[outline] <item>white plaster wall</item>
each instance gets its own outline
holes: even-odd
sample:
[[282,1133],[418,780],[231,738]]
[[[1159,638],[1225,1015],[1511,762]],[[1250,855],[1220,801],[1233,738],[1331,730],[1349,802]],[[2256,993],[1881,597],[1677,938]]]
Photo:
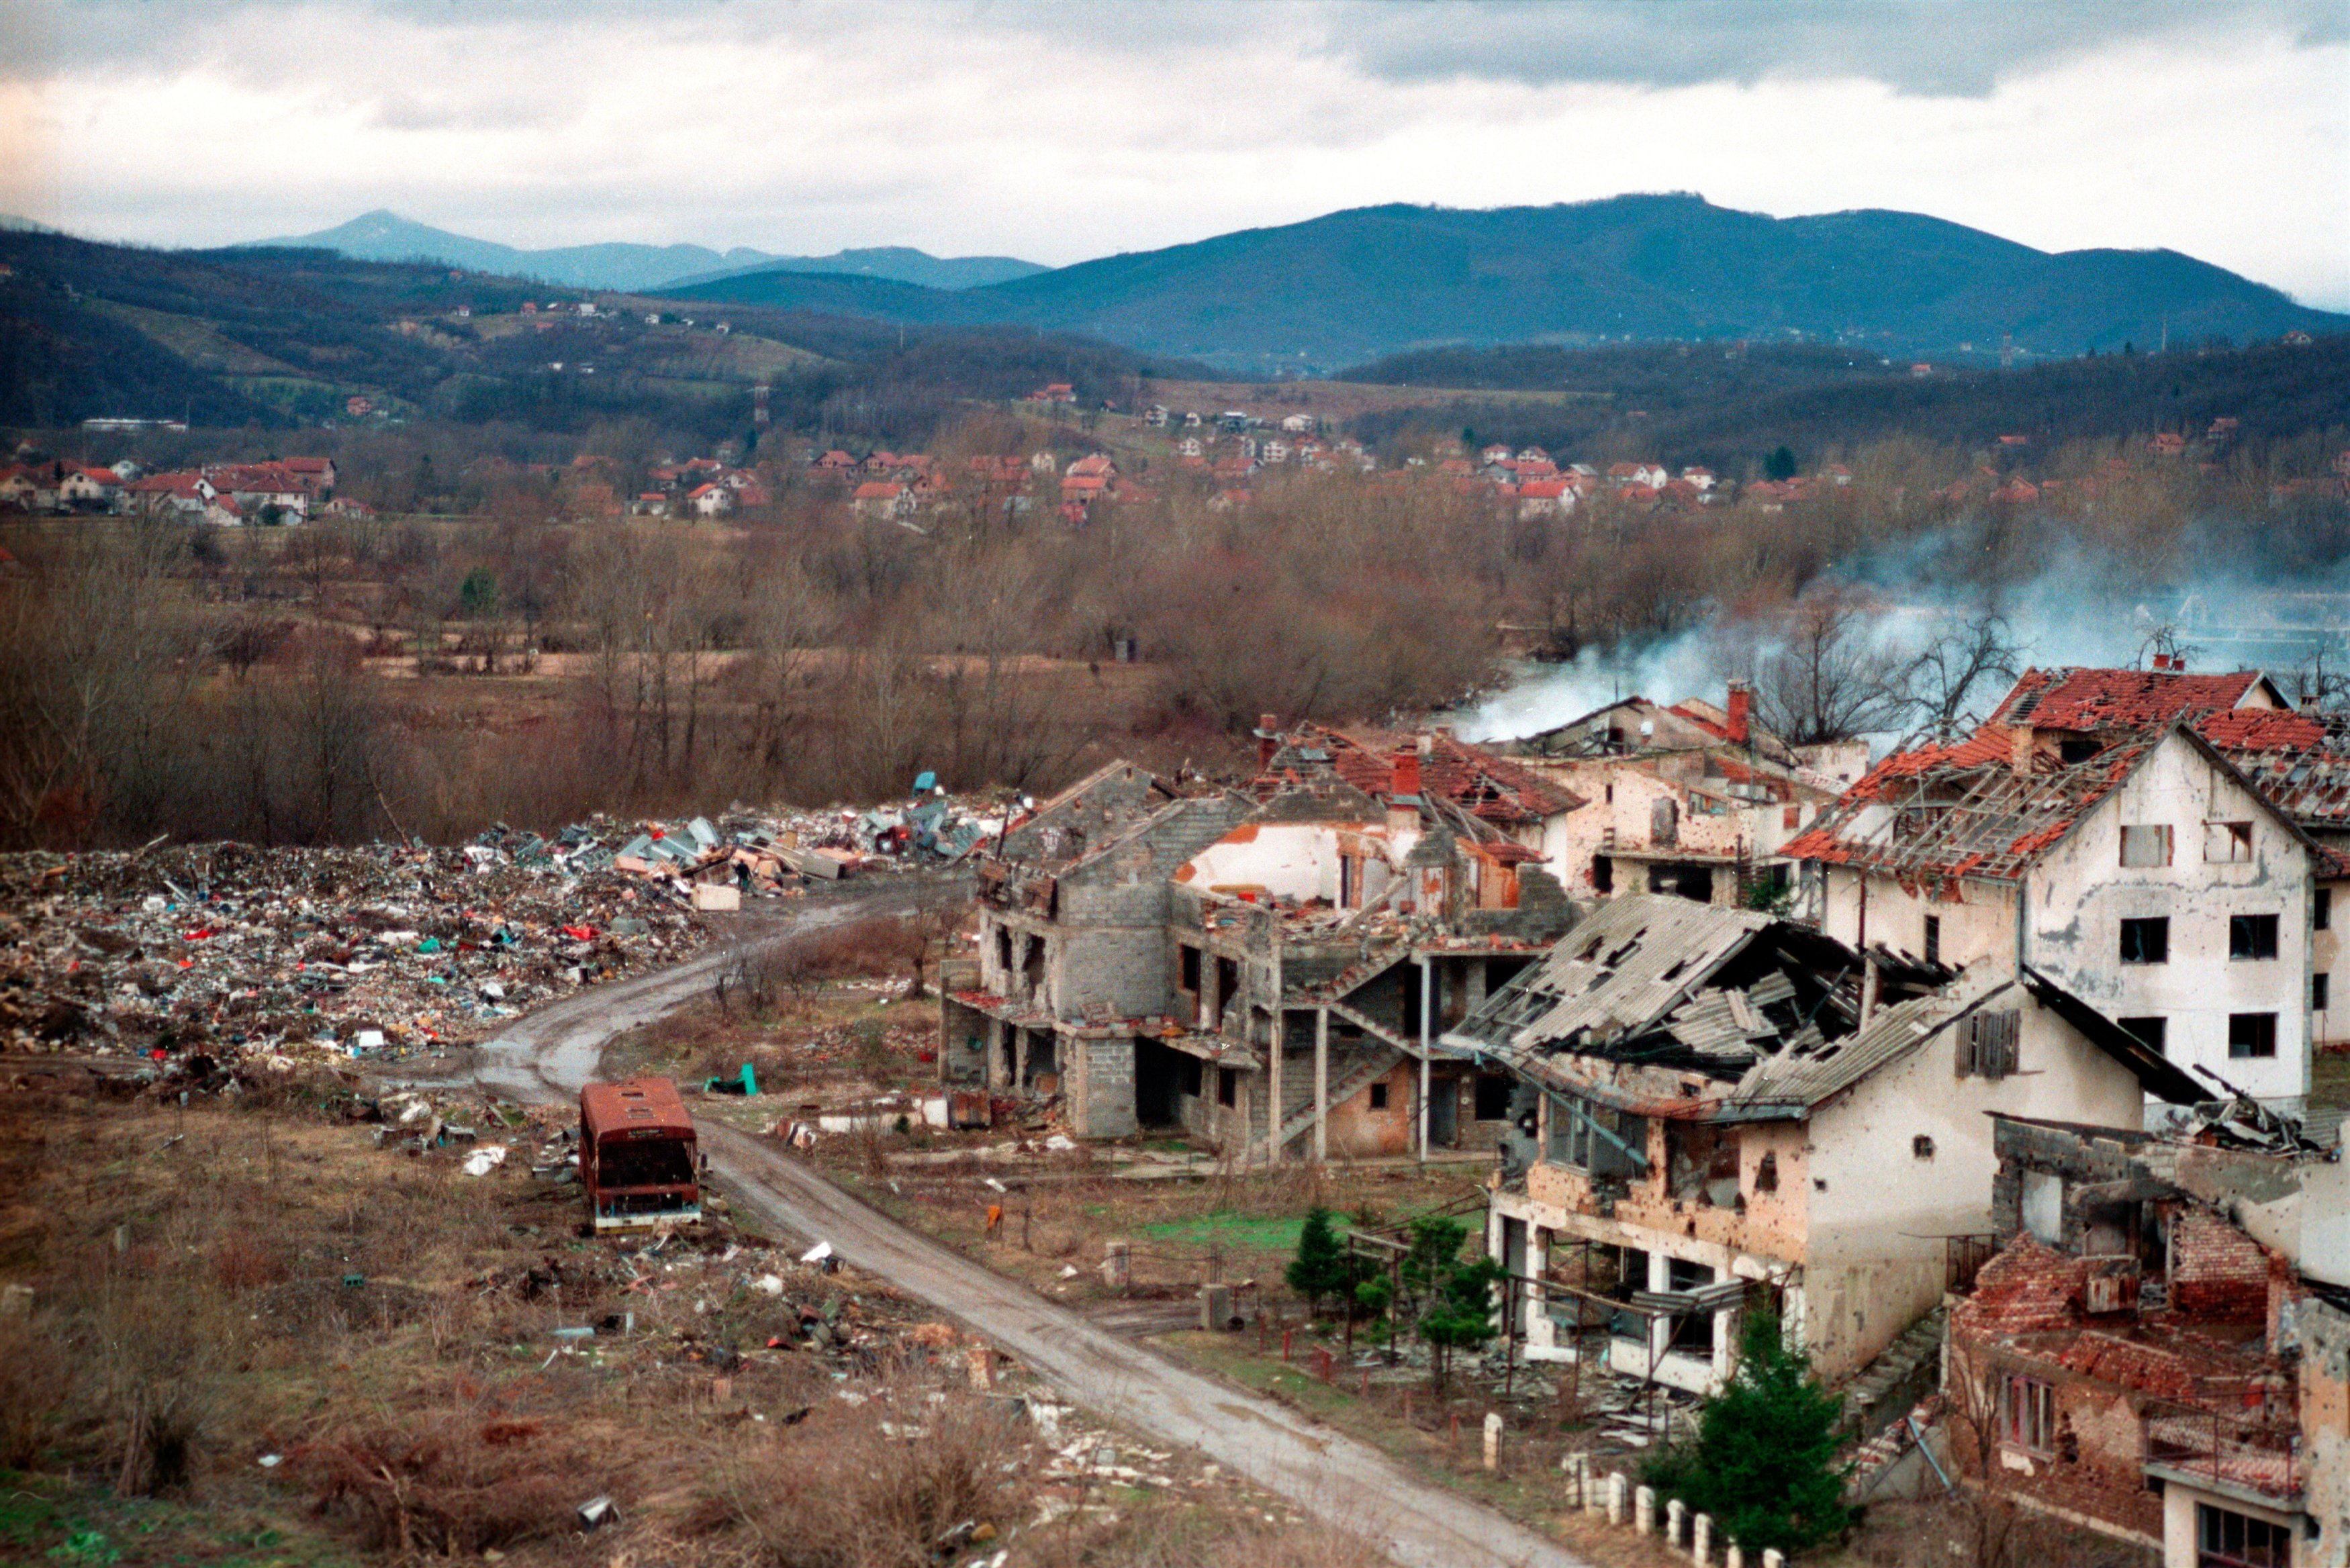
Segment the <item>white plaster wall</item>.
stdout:
[[[2296,1111],[2307,1092],[2310,1066],[2307,1001],[2311,958],[2312,869],[2307,849],[2247,791],[2230,780],[2188,742],[2174,736],[2033,869],[2029,888],[2027,960],[2110,1017],[2161,1016],[2167,1020],[2166,1053],[2175,1063],[2206,1065],[2260,1098]],[[2118,961],[2120,920],[2137,917],[2168,917],[2170,960],[2162,965],[2123,965]],[[2230,1059],[2228,1052],[2229,1014],[2251,1012],[2277,1013],[2277,1054],[2272,1059]],[[2238,914],[2279,916],[2278,958],[2263,961],[2229,960],[2229,920]],[[2162,867],[2125,867],[2119,863],[2122,826],[2168,824],[2173,830],[2172,864]],[[2205,824],[2213,819],[2252,823],[2252,858],[2241,864],[2205,860]]]
[[[1946,1235],[1989,1233],[1996,1161],[1989,1112],[2128,1128],[2140,1127],[2142,1093],[2135,1076],[2020,991],[1992,998],[1991,1008],[2021,1006],[2020,1071],[1997,1081],[1955,1075],[1957,1030],[1948,1030],[1815,1111],[1810,1124],[1808,1238],[1804,1272],[1809,1347],[1824,1375],[1833,1377],[1858,1368],[1941,1300]],[[1917,1156],[1913,1141],[1921,1135],[1933,1140],[1930,1158]]]
[[1227,886],[1262,886],[1276,898],[1336,902],[1339,892],[1340,833],[1359,836],[1364,846],[1387,846],[1391,856],[1402,853],[1405,846],[1392,845],[1384,824],[1246,824],[1201,852],[1177,872],[1177,878],[1202,890]]
[[1867,880],[1866,934],[1869,942],[1923,956],[1926,917],[1939,918],[1941,961],[1962,969],[1984,961],[1999,971],[2012,971],[2014,958],[2014,895],[2011,889],[1987,881],[1959,881],[1956,899],[1909,892],[1892,877],[1831,864],[1825,867],[1826,898],[1822,919],[1825,932],[1851,946],[1859,944],[1862,882]]
[[[2294,1515],[2201,1490],[2180,1481],[2166,1479],[2163,1483],[2164,1531],[2163,1568],[2198,1568],[2201,1561],[2196,1531],[2198,1503],[2204,1503],[2243,1515],[2293,1528],[2297,1535],[2300,1528]],[[2297,1541],[2294,1562],[2301,1563],[2307,1542]]]

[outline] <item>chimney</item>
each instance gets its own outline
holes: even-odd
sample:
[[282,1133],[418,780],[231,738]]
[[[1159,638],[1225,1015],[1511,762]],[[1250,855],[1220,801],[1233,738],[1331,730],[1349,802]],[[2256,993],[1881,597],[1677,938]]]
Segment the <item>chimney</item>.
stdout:
[[1734,680],[1729,682],[1726,709],[1726,726],[1729,739],[1733,744],[1746,745],[1751,740],[1752,691],[1748,681]]
[[2011,730],[2012,771],[2018,778],[2028,778],[2032,771],[2034,745],[2034,731],[2029,723],[2014,725]]
[[1417,797],[1420,793],[1420,757],[1417,749],[1397,752],[1392,760],[1391,793],[1398,797]]
[[1260,723],[1256,732],[1259,742],[1258,751],[1258,763],[1261,771],[1269,766],[1280,744],[1278,730],[1279,717],[1274,713],[1264,713],[1260,715]]

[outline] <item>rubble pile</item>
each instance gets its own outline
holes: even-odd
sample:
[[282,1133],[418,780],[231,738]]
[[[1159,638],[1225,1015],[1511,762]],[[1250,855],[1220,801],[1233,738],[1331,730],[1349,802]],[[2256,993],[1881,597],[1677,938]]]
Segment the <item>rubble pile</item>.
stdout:
[[37,853],[0,857],[0,1049],[246,1058],[397,1055],[493,1033],[500,1022],[557,994],[691,951],[705,937],[702,920],[676,890],[618,870],[591,830],[508,848],[502,833],[460,849],[380,845],[360,848],[262,849],[231,843],[62,856]]
[[[706,818],[646,825],[608,851],[601,844],[611,825],[601,817],[563,835],[566,846],[576,834],[595,846],[586,851],[624,872],[703,887],[733,887],[741,895],[785,895],[812,881],[831,881],[863,873],[913,870],[958,861],[1003,831],[1006,815],[977,815],[956,804],[927,772],[919,776],[908,805],[870,809],[841,807],[821,812],[754,813],[733,807],[715,824]],[[498,842],[498,847],[523,859],[557,849],[528,835],[525,843]]]

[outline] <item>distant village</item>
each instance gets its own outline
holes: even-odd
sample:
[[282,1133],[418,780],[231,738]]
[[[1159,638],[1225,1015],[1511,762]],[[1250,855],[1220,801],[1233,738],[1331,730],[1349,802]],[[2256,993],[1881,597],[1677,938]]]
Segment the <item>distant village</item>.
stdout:
[[[1824,462],[1812,472],[1734,479],[1697,463],[1675,467],[1656,459],[1594,464],[1529,445],[1496,441],[1388,462],[1315,414],[1180,410],[1155,402],[1118,419],[1163,452],[1113,453],[1113,441],[1086,438],[1097,449],[1071,455],[1058,441],[1024,453],[977,453],[953,462],[925,452],[804,446],[788,455],[742,462],[729,443],[712,454],[662,461],[627,485],[619,462],[588,453],[565,465],[484,462],[476,478],[529,478],[561,490],[566,515],[709,520],[763,510],[795,485],[837,493],[856,516],[916,527],[935,512],[987,510],[1014,517],[1045,510],[1081,526],[1101,507],[1148,505],[1180,487],[1217,512],[1249,506],[1267,482],[1346,475],[1378,486],[1427,485],[1489,504],[1498,517],[1525,521],[1565,517],[1603,504],[1617,513],[1672,513],[1735,505],[1773,513],[1853,487],[1856,474],[1844,462]],[[337,494],[337,465],[328,457],[294,457],[150,472],[130,458],[101,466],[54,459],[23,445],[0,472],[0,510],[45,514],[143,514],[219,526],[296,524],[319,518],[373,516],[376,507]],[[2029,435],[2002,434],[1969,474],[1921,499],[2005,508],[2093,502],[2102,480],[2126,474],[2143,460],[2215,474],[2241,431],[2239,419],[2220,416],[2195,434],[2167,431],[2144,439],[2137,457],[2109,456],[2100,474],[2033,477]],[[2350,449],[2334,455],[2325,472],[2272,479],[2269,499],[2350,495]],[[1017,402],[1055,410],[1077,403],[1072,383],[1047,383]],[[91,420],[85,435],[128,430],[156,421]]]

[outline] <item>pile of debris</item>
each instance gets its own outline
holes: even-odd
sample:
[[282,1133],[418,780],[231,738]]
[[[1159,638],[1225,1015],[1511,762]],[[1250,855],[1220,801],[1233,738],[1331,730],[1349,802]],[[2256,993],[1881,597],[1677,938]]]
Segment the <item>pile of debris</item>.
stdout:
[[502,1022],[555,995],[691,952],[706,935],[687,898],[623,873],[572,835],[516,853],[492,842],[455,849],[380,845],[361,848],[268,849],[229,844],[64,855],[0,856],[0,1049],[268,1059],[400,1055],[493,1034]]
[[691,890],[698,908],[735,908],[724,896],[781,896],[816,881],[832,881],[864,873],[912,870],[957,862],[1004,830],[1006,811],[978,816],[949,798],[931,773],[919,775],[910,805],[899,807],[759,814],[733,806],[716,823],[699,816],[681,823],[648,823],[607,850],[613,826],[601,816],[566,832],[557,846],[531,836],[521,845],[509,844],[500,829],[477,842],[524,857],[570,851],[596,856],[622,872],[671,880]]

